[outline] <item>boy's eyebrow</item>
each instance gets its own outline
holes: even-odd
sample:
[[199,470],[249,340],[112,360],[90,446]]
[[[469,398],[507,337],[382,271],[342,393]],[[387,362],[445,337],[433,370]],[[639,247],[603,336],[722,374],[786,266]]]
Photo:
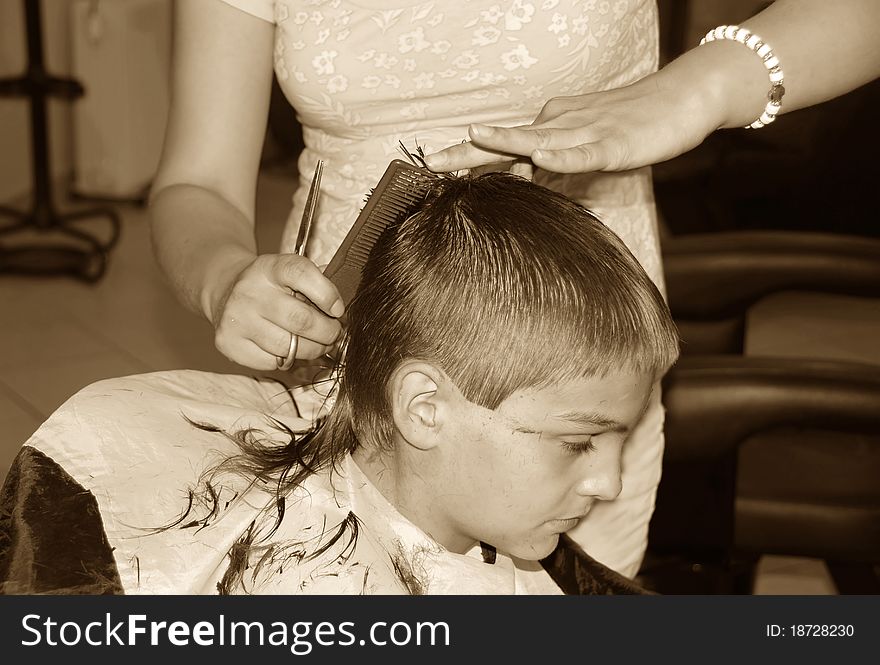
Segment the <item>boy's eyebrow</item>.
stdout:
[[[600,427],[613,432],[628,433],[629,427],[619,422],[600,415],[574,411],[555,414],[550,414],[550,418],[567,421],[577,425],[588,427]],[[530,434],[538,433],[539,432],[521,423],[517,419],[512,419],[515,431]]]
[[625,425],[617,421],[598,414],[573,411],[555,414],[551,414],[551,417],[583,426],[597,426],[615,432],[626,432],[630,429]]

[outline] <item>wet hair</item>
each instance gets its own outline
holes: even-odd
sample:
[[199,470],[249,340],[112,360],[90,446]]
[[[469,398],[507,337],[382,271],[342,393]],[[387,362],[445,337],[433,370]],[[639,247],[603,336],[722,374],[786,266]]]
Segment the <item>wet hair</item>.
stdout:
[[336,407],[351,426],[347,437],[366,445],[387,446],[392,439],[393,426],[387,386],[396,368],[406,359],[421,359],[442,369],[470,401],[492,410],[516,390],[549,386],[557,382],[624,371],[659,375],[670,367],[678,356],[678,335],[662,295],[621,240],[584,207],[558,193],[506,173],[490,173],[475,177],[439,178],[418,212],[384,231],[365,265],[362,284],[347,310],[349,335]]
[[[222,471],[235,471],[259,485],[275,485],[275,526],[267,532],[250,528],[236,545],[239,553],[266,550],[253,572],[285,555],[267,542],[283,517],[285,496],[313,473],[334,467],[359,446],[391,447],[394,429],[388,385],[399,364],[412,358],[430,362],[443,371],[468,400],[493,410],[518,389],[547,387],[559,382],[620,372],[662,374],[678,357],[678,335],[663,297],[622,241],[588,210],[564,196],[510,174],[492,173],[470,177],[438,177],[418,210],[385,229],[368,258],[358,291],[347,309],[347,340],[337,369],[334,406],[306,433],[294,433],[275,420],[288,442],[281,446],[259,429],[229,434],[241,452],[206,475],[208,485]],[[247,558],[230,553],[230,566],[219,589],[223,592],[242,582]],[[220,431],[207,424],[192,423],[205,430]],[[301,544],[288,545],[303,556]],[[186,513],[175,524],[184,523]]]

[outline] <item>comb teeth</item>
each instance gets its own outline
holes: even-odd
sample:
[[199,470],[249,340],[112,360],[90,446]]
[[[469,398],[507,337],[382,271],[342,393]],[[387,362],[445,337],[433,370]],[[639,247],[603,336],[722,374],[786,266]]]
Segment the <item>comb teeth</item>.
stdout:
[[326,276],[334,282],[344,302],[349,304],[360,282],[363,268],[372,249],[384,230],[392,223],[409,214],[415,204],[422,200],[431,180],[440,177],[425,169],[417,167],[400,160],[393,160],[368,198],[357,219],[324,272]]

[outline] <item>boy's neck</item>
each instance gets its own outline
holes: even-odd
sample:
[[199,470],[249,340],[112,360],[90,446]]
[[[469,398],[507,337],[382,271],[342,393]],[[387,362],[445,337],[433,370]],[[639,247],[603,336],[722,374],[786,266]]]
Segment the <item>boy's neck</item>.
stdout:
[[352,454],[352,459],[371,483],[400,514],[438,543],[450,551],[463,554],[475,545],[476,541],[464,539],[444,528],[444,516],[437,513],[437,503],[431,493],[431,489],[423,480],[423,474],[415,473],[408,460],[402,460],[398,455],[360,446]]

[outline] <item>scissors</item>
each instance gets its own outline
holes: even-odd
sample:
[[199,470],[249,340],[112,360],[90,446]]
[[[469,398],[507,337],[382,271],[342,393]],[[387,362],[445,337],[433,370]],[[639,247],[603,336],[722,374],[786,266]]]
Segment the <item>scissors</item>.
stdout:
[[[312,180],[294,248],[294,253],[304,257],[317,205],[323,170],[323,160],[318,160]],[[288,353],[284,357],[276,355],[276,368],[285,371],[290,369],[294,363],[300,337],[296,333],[291,333]],[[301,299],[306,300],[302,295],[290,289],[291,294]]]

